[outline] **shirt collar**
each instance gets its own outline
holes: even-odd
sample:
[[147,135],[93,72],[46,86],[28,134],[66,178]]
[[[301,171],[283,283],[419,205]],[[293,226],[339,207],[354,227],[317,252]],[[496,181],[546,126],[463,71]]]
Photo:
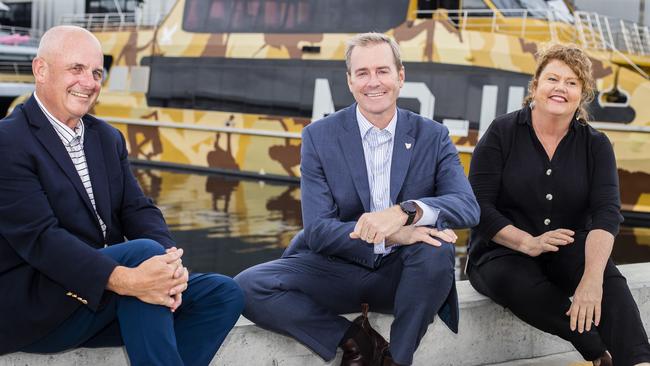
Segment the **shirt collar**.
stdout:
[[34,91],[34,97],[38,105],[48,120],[52,125],[57,133],[65,144],[69,144],[75,139],[80,139],[80,142],[83,143],[85,127],[81,118],[80,117],[79,122],[76,127],[72,129],[52,115],[42,103]]
[[[532,110],[529,105],[528,105],[523,108],[523,112],[522,116],[518,119],[518,123],[521,124],[527,124],[531,129],[532,127]],[[573,117],[570,123],[570,130],[575,130],[579,127],[586,124],[579,121],[574,118]]]
[[[358,104],[357,103],[356,110],[356,116],[362,140],[370,130],[375,126],[369,121],[363,115],[360,111]],[[397,110],[396,108],[394,115],[385,129],[393,136],[394,136],[396,128],[397,116]]]

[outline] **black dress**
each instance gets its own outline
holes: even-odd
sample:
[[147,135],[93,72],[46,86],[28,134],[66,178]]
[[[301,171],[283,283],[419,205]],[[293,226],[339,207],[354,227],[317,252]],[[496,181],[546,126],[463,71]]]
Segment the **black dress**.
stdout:
[[[469,179],[481,209],[481,221],[470,234],[468,273],[470,281],[477,290],[509,309],[521,319],[542,330],[557,335],[570,342],[587,360],[594,360],[609,350],[618,366],[650,361],[650,347],[640,319],[638,309],[623,277],[610,259],[604,274],[602,313],[600,326],[582,334],[569,330],[569,318],[564,314],[570,308],[570,299],[583,275],[585,239],[589,230],[602,229],[616,236],[622,220],[616,163],[612,145],[604,134],[574,119],[550,161],[533,129],[530,108],[526,108],[498,117],[478,143],[472,158]],[[560,247],[560,251],[532,257],[493,242],[492,238],[508,224],[535,236],[560,227],[576,231],[574,243]]]

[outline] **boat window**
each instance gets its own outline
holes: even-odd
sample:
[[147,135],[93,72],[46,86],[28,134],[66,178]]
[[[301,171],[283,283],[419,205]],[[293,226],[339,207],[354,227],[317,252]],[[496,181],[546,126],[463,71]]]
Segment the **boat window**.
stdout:
[[433,15],[433,11],[440,9],[445,9],[449,10],[453,12],[458,10],[460,6],[460,0],[418,0],[418,7],[417,18],[421,18],[430,19]]
[[494,5],[502,12],[504,16],[513,17],[523,17],[523,9],[528,10],[527,17],[532,17],[546,19],[548,15],[548,11],[554,10],[543,0],[493,0]]
[[473,17],[493,17],[493,11],[487,6],[483,0],[462,0],[462,9],[468,11],[466,15]]
[[[258,114],[276,116],[311,117],[317,79],[326,79],[329,86],[329,96],[326,92],[318,97],[330,100],[336,111],[354,102],[347,83],[344,60],[257,59],[206,57],[170,57],[156,56],[143,58],[143,66],[150,66],[150,82],[147,94],[148,106]],[[425,101],[430,93],[435,96],[435,118],[441,122],[445,119],[468,120],[471,128],[478,128],[481,112],[484,85],[492,85],[498,89],[498,97],[495,102],[497,115],[506,113],[509,88],[513,86],[525,88],[531,75],[469,65],[458,65],[424,62],[405,62],[408,83],[419,90],[418,95],[424,98],[400,98],[397,105],[417,112],[421,109],[421,100]]]
[[554,17],[559,20],[569,23],[574,23],[574,18],[566,4],[563,0],[548,0],[547,3],[549,7],[553,9],[554,13]]
[[5,5],[10,9],[4,11],[0,11],[0,24],[7,26],[14,26],[21,27],[30,28],[32,24],[32,2],[7,2]]
[[189,32],[214,33],[350,33],[373,31],[384,32],[404,22],[406,18],[409,0],[188,0],[185,5],[183,29]]
[[125,12],[135,12],[141,2],[142,1],[134,0],[86,0],[86,13],[102,13]]
[[462,5],[463,9],[470,10],[485,10],[489,9],[488,7],[483,0],[462,0]]

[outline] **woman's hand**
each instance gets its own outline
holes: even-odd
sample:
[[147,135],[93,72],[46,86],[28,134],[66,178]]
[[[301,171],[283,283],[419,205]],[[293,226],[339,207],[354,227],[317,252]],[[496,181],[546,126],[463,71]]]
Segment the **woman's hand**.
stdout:
[[573,332],[577,329],[579,333],[585,331],[590,331],[592,323],[596,326],[599,325],[601,313],[601,304],[603,292],[602,283],[602,279],[583,276],[574,294],[572,304],[566,313],[570,318],[570,328]]
[[568,245],[574,241],[573,237],[574,233],[572,230],[559,228],[561,229],[558,229],[546,232],[536,237],[530,236],[523,240],[521,248],[522,252],[532,257],[536,257],[545,252],[555,252],[559,250],[558,246]]

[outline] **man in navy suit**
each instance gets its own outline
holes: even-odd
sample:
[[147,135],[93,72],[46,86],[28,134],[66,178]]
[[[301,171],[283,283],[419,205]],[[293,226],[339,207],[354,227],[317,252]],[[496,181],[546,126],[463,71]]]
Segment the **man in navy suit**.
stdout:
[[215,274],[190,274],[180,261],[184,250],[176,248],[160,212],[142,192],[130,170],[124,138],[116,129],[88,114],[99,94],[103,77],[103,58],[99,42],[91,33],[79,27],[61,26],[50,29],[42,38],[33,66],[36,86],[34,95],[0,123],[0,290],[0,354],[16,352],[52,353],[83,346],[124,345],[132,365],[208,365],[243,308],[242,292],[231,278]]
[[[250,268],[236,277],[246,296],[244,315],[261,326],[296,338],[326,360],[334,359],[337,347],[343,348],[342,365],[406,365],[412,363],[414,351],[437,313],[453,331],[457,332],[458,310],[454,273],[454,232],[449,229],[474,226],[479,220],[478,205],[461,167],[457,153],[444,126],[405,110],[397,108],[396,103],[405,75],[396,42],[383,34],[367,33],[358,35],[349,41],[346,52],[347,81],[356,103],[306,127],[302,136],[301,170],[302,208],[304,228],[294,239],[280,259]],[[358,311],[363,302],[376,311],[394,315],[390,337],[390,346],[371,328],[363,315],[352,322],[338,314]]]

